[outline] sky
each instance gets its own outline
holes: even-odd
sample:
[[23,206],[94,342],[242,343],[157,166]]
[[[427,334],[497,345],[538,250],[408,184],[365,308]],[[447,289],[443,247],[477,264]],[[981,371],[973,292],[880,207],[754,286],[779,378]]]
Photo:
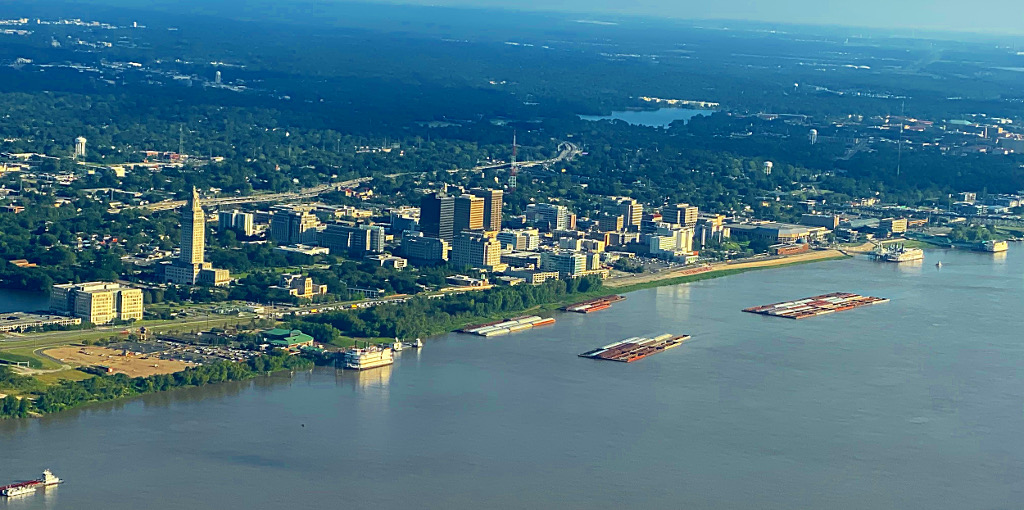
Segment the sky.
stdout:
[[945,30],[1024,35],[1024,0],[846,0],[842,2],[831,0],[370,0],[377,2],[446,6],[505,8],[519,10],[544,10],[586,13],[593,16],[610,13],[694,19],[729,19],[817,25],[840,25],[885,28]]

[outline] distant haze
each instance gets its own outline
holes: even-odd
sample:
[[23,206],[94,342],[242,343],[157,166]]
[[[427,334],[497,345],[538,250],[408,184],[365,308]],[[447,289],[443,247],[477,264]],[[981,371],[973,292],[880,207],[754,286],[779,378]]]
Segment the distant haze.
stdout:
[[520,10],[539,10],[599,14],[618,14],[667,17],[690,19],[728,19],[786,23],[859,26],[881,28],[950,30],[990,33],[1024,34],[1024,2],[1017,0],[997,0],[974,2],[959,0],[862,0],[838,2],[823,0],[636,0],[629,1],[615,0],[369,0],[377,2],[446,6],[501,8]]

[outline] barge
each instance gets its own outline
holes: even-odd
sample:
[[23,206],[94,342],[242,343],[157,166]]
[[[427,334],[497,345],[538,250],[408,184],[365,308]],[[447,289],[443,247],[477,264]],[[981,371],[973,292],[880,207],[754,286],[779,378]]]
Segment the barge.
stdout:
[[613,303],[626,299],[622,296],[618,295],[613,295],[577,303],[564,307],[563,310],[568,312],[583,313],[590,313],[606,309],[610,307]]
[[64,481],[57,477],[48,469],[43,471],[42,477],[38,479],[10,484],[4,486],[0,486],[0,495],[10,498],[34,493],[38,489],[56,485]]
[[633,337],[579,354],[579,357],[628,363],[659,353],[678,346],[690,338],[690,335],[678,335],[664,334],[651,338]]
[[887,298],[863,296],[857,294],[841,292],[836,292],[793,301],[789,301],[743,309],[744,312],[793,319],[801,319],[823,315],[831,313],[849,310],[854,308],[888,302]]
[[458,331],[462,333],[473,334],[480,336],[487,337],[498,336],[542,326],[549,325],[555,323],[555,319],[551,318],[544,318],[535,316],[522,316],[502,321],[488,323],[468,326]]

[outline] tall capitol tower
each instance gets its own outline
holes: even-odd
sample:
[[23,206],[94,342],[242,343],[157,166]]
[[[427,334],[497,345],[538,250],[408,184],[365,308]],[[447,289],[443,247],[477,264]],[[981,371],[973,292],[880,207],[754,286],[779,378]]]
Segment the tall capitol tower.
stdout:
[[182,214],[180,257],[185,264],[204,264],[205,234],[205,219],[197,189],[193,186],[191,198]]
[[230,283],[230,275],[228,270],[212,268],[212,264],[204,261],[205,237],[205,217],[197,189],[193,187],[191,197],[181,213],[181,238],[179,258],[168,265],[164,266],[165,281],[180,285],[191,285],[200,284],[220,286]]

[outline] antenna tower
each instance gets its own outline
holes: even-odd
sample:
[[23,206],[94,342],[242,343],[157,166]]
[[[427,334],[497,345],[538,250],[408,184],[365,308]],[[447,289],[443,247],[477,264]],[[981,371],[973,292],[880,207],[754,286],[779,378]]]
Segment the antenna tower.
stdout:
[[518,146],[516,140],[516,131],[514,131],[513,135],[512,156],[508,184],[509,190],[514,190],[517,185],[518,166],[517,161],[517,150]]

